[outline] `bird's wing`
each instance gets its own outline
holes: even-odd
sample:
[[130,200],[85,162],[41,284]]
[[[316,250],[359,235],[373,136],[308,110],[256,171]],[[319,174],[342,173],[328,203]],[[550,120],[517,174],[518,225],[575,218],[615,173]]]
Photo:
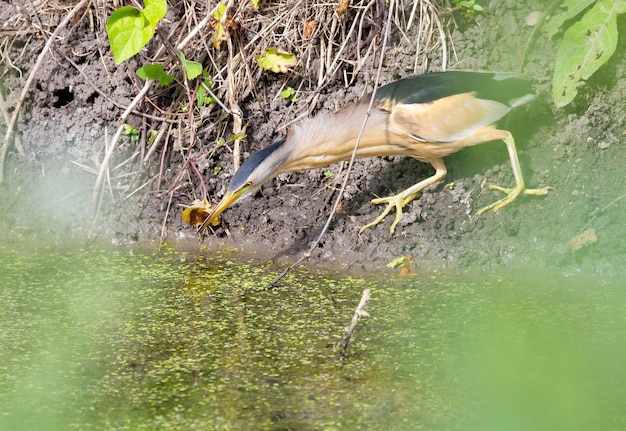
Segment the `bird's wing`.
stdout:
[[397,132],[403,135],[407,134],[414,140],[425,142],[452,142],[465,138],[481,128],[490,125],[505,115],[510,109],[507,105],[491,100],[477,98],[473,93],[463,93],[441,98],[427,103],[401,103],[391,107],[386,107],[390,112],[390,126]]
[[390,105],[403,104],[426,103],[450,96],[472,92],[482,99],[492,100],[511,105],[511,101],[517,100],[532,93],[531,83],[515,74],[484,72],[447,71],[407,77],[390,83],[381,87],[376,90],[376,98],[379,103],[386,103]]

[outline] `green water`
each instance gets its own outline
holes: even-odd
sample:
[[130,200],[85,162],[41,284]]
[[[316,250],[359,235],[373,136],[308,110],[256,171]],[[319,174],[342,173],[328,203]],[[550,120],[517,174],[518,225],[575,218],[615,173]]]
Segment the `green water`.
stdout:
[[[137,254],[126,251],[30,249],[14,246],[0,249],[0,430],[564,430],[626,430],[626,293],[623,280],[568,277],[520,270],[513,273],[445,275],[436,273],[403,279],[366,280],[320,276],[307,269],[293,273],[276,289],[264,287],[276,274],[277,268],[241,265],[221,255],[210,259],[171,252]],[[343,362],[335,349],[366,286],[373,290],[367,309],[371,316],[361,320]]]

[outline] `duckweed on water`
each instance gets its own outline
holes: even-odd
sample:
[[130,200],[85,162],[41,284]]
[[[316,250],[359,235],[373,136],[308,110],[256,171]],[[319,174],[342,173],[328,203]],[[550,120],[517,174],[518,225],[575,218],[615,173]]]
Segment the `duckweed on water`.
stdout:
[[[31,250],[27,255],[8,250],[2,253],[3,308],[0,312],[3,344],[0,359],[8,372],[0,382],[1,420],[11,429],[72,429],[187,429],[196,422],[203,429],[232,429],[233,424],[252,423],[267,427],[279,421],[299,422],[290,411],[310,409],[310,417],[337,404],[335,393],[345,391],[344,370],[339,370],[333,347],[350,315],[352,293],[363,289],[360,281],[319,280],[303,272],[284,280],[289,289],[266,289],[276,272],[267,268],[246,266],[225,260],[207,261],[174,254],[145,255],[91,251],[61,253],[51,250]],[[321,415],[318,423],[333,423],[332,414]],[[354,360],[354,373],[358,376],[359,360]],[[356,342],[352,351],[360,351]]]
[[[584,279],[555,280],[539,275],[464,276],[462,281],[436,274],[401,281],[322,277],[306,269],[291,274],[271,290],[265,286],[276,276],[277,268],[244,265],[222,256],[211,259],[168,251],[152,254],[88,250],[64,251],[43,248],[25,251],[0,249],[0,302],[0,429],[15,430],[243,430],[326,430],[551,429],[621,429],[626,427],[626,373],[621,365],[626,362],[626,296],[619,281],[598,286]],[[334,349],[365,287],[373,289],[367,308],[372,317],[360,322],[343,367]]]

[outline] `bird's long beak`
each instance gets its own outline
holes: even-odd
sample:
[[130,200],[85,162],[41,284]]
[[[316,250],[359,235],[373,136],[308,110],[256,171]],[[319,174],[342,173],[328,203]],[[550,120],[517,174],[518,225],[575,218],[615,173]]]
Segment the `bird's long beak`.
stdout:
[[238,200],[246,193],[250,186],[248,184],[235,191],[226,193],[221,200],[209,215],[198,228],[197,233],[201,233],[205,229],[207,225],[211,223],[218,218],[221,213],[228,208]]

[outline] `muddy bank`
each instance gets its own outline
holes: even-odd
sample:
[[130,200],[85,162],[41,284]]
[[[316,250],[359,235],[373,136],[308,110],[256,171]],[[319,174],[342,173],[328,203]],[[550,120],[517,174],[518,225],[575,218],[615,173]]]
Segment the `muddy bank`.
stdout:
[[[383,271],[388,260],[411,253],[417,269],[478,267],[487,270],[500,266],[549,267],[565,273],[619,271],[625,258],[623,213],[626,180],[621,163],[626,129],[623,101],[626,97],[626,42],[621,37],[616,54],[585,86],[572,106],[556,110],[550,99],[550,81],[557,44],[539,36],[528,46],[533,29],[525,25],[526,15],[543,7],[540,1],[521,3],[508,1],[475,16],[476,22],[466,22],[451,34],[455,53],[450,69],[511,71],[520,69],[520,59],[526,54],[523,70],[535,83],[537,98],[533,103],[515,110],[500,124],[515,135],[527,187],[551,186],[553,190],[547,197],[523,197],[497,214],[473,218],[475,211],[499,198],[497,193],[486,189],[486,184],[513,185],[513,179],[504,145],[498,141],[467,149],[447,158],[448,177],[408,206],[393,238],[389,233],[390,219],[359,236],[358,229],[376,217],[382,209],[369,204],[372,198],[398,192],[433,173],[432,167],[408,158],[377,158],[357,161],[340,209],[311,262]],[[160,148],[146,166],[133,159],[139,144],[128,138],[121,141],[101,195],[93,195],[96,174],[123,109],[137,93],[142,83],[134,76],[135,60],[116,68],[112,61],[102,29],[96,30],[102,46],[93,47],[93,32],[84,19],[67,39],[55,45],[55,52],[40,70],[19,122],[17,138],[25,155],[9,152],[0,208],[3,230],[12,235],[68,241],[101,241],[130,245],[165,241],[211,249],[229,247],[251,252],[257,259],[272,259],[282,263],[295,260],[320,233],[336,195],[346,164],[337,164],[325,169],[279,176],[253,197],[223,213],[223,223],[200,245],[193,229],[180,222],[182,208],[201,193],[200,179],[185,169],[179,143],[173,137],[168,152]],[[247,124],[246,139],[242,141],[242,159],[282,137],[285,125],[303,111],[287,101],[249,96],[241,105]],[[2,65],[2,83],[6,100],[13,101],[44,42],[31,37],[11,46],[9,56],[22,73]],[[227,146],[217,148],[197,163],[210,199],[218,201],[233,174],[232,150]],[[333,110],[361,96],[371,70],[346,89],[339,79],[320,92],[316,111]],[[389,57],[382,76],[383,83],[411,73],[411,57],[399,55]],[[567,242],[588,229],[594,229],[597,241],[571,252]],[[256,84],[264,95],[274,94],[282,84],[265,74]],[[152,119],[136,114],[129,121],[139,129]],[[212,129],[209,122],[198,127],[198,138],[209,137]],[[67,62],[64,55],[74,59],[83,74]],[[161,92],[154,100],[175,96]]]

